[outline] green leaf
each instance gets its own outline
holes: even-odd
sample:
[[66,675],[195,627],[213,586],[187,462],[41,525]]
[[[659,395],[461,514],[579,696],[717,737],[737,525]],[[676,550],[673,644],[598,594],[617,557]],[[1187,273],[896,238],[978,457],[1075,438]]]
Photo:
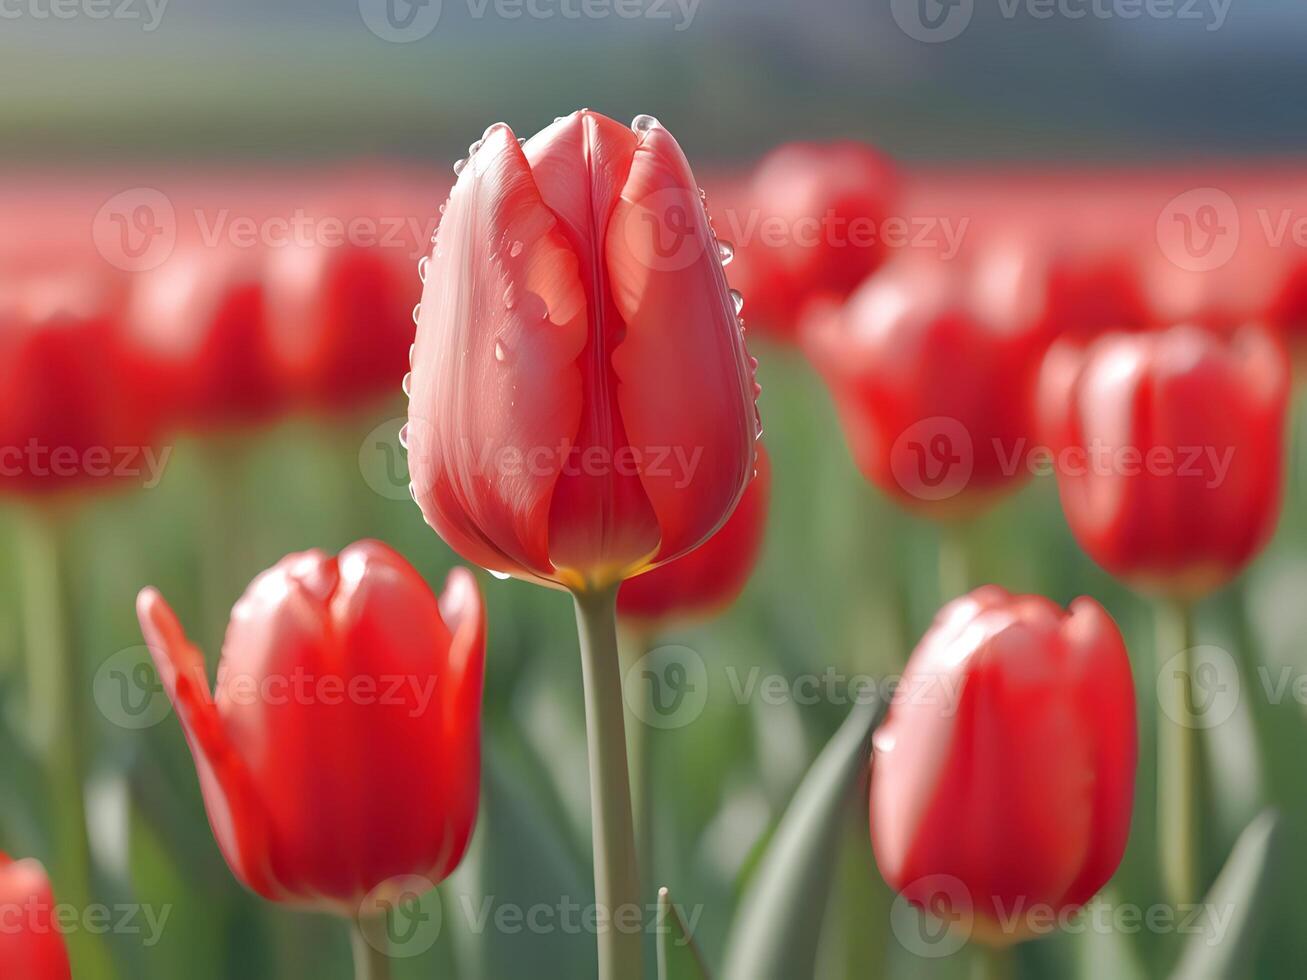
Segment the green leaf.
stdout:
[[821,928],[837,864],[842,831],[852,800],[862,793],[868,768],[870,738],[880,714],[879,704],[856,707],[811,767],[781,821],[743,899],[728,944],[723,975],[727,980],[784,980],[813,975]]
[[708,980],[709,975],[701,956],[678,909],[671,899],[668,888],[661,888],[658,897],[658,921],[657,946],[658,980]]
[[[1173,977],[1177,980],[1217,980],[1252,975],[1252,966],[1274,887],[1273,874],[1277,864],[1281,838],[1281,819],[1275,810],[1267,810],[1254,819],[1242,833],[1206,899],[1207,927],[1193,934],[1186,944]],[[1229,918],[1223,935],[1217,935],[1211,926],[1211,915]]]

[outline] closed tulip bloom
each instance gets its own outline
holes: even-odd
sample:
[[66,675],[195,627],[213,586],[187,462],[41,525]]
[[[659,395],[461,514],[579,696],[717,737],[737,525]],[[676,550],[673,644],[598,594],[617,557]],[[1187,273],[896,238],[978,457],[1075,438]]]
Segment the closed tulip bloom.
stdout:
[[413,331],[411,313],[416,297],[412,261],[403,249],[315,243],[275,249],[269,257],[268,280],[269,321],[274,355],[287,390],[296,401],[316,410],[347,410],[384,395],[395,396],[406,370]]
[[900,687],[913,695],[896,700],[874,738],[870,790],[871,836],[878,865],[887,883],[914,905],[933,911],[976,938],[1000,946],[1028,937],[1033,923],[1021,920],[1021,910],[1071,911],[1089,901],[1115,872],[1126,844],[1132,808],[1136,752],[1135,702],[1128,656],[1119,629],[1098,602],[1080,597],[1066,611],[1044,597],[1011,595],[998,586],[985,586],[944,606],[912,655]]
[[1024,453],[1034,432],[1033,397],[1040,359],[1047,345],[1037,300],[1026,292],[1023,280],[984,275],[955,263],[917,258],[899,259],[869,279],[842,307],[824,305],[813,310],[804,327],[805,347],[833,394],[855,462],[872,482],[904,504],[938,517],[974,513],[1023,481],[1030,473]]
[[771,478],[769,458],[759,443],[757,473],[731,517],[711,538],[693,552],[624,583],[618,595],[618,612],[624,619],[650,624],[677,618],[709,615],[728,606],[737,599],[747,583],[760,553],[767,519]]
[[477,585],[468,571],[456,568],[438,600],[413,568],[386,545],[367,540],[347,547],[337,559],[316,551],[291,555],[255,579],[232,613],[214,695],[210,695],[202,654],[189,642],[165,600],[152,588],[141,592],[137,611],[160,678],[181,722],[193,755],[212,830],[231,870],[242,883],[269,900],[322,907],[353,917],[365,896],[393,879],[419,875],[436,884],[454,870],[465,850],[477,813],[485,617]]
[[1062,343],[1051,349],[1041,376],[1041,412],[1066,517],[1080,545],[1108,571],[1142,589],[1187,598],[1200,597],[1235,576],[1269,539],[1279,517],[1283,463],[1283,431],[1291,376],[1283,347],[1268,331],[1257,327],[1242,328],[1226,338],[1196,327],[1182,326],[1134,335],[1107,335],[1086,348]]
[[261,249],[225,245],[209,247],[197,244],[181,247],[159,267],[139,274],[127,321],[133,346],[154,376],[154,391],[180,423],[202,429],[237,427],[265,422],[286,406],[286,385],[275,362],[268,327],[265,258]]
[[751,319],[774,337],[795,340],[801,312],[808,301],[819,296],[845,297],[885,260],[888,251],[882,232],[897,193],[897,178],[892,162],[870,147],[854,140],[828,143],[790,143],[773,150],[759,164],[743,193],[717,221],[718,230],[736,238],[736,260],[731,269],[731,281],[749,297]]
[[40,262],[29,268],[9,267],[0,276],[0,492],[43,494],[55,491],[141,485],[152,470],[145,457],[152,450],[157,421],[144,376],[135,372],[121,333],[125,286],[114,276],[97,274],[89,257],[84,263]]
[[71,980],[71,971],[63,937],[57,926],[55,904],[50,882],[42,865],[33,858],[15,861],[0,852],[0,911],[4,911],[4,920],[0,927],[0,974],[8,980]]
[[411,376],[405,383],[411,399],[406,439],[414,495],[428,522],[462,557],[495,571],[581,590],[602,588],[687,552],[709,537],[735,508],[754,469],[757,420],[754,377],[718,251],[690,168],[671,134],[650,117],[639,117],[630,129],[587,109],[561,119],[521,145],[504,123],[491,126],[459,171],[426,270]]

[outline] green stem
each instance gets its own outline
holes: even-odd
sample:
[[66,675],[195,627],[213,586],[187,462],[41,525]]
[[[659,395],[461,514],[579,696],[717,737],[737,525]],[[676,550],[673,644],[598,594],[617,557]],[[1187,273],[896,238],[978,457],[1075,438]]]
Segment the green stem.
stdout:
[[[54,853],[52,876],[60,900],[84,910],[92,900],[91,863],[84,798],[83,718],[90,707],[84,703],[77,661],[68,641],[66,606],[61,564],[60,512],[41,511],[29,513],[19,529],[21,557],[28,694],[28,729],[46,775]],[[79,979],[98,980],[109,975],[110,965],[100,939],[83,930],[69,935],[69,945]]]
[[[1192,718],[1188,724],[1183,717],[1171,718],[1161,710],[1157,717],[1157,787],[1158,847],[1162,880],[1168,899],[1178,905],[1199,899],[1204,883],[1200,881],[1202,776],[1201,733]],[[1163,601],[1158,604],[1156,649],[1159,692],[1158,704],[1179,705],[1178,716],[1194,705],[1192,651],[1194,644],[1194,620],[1192,608],[1188,603]],[[1168,685],[1172,688],[1166,700],[1160,694]]]
[[962,520],[949,520],[941,523],[939,527],[939,546],[938,565],[941,602],[947,602],[971,591],[973,573],[969,541],[970,523]]
[[[653,878],[653,840],[652,771],[653,767],[651,735],[650,727],[637,718],[627,717],[627,747],[637,849],[637,864],[642,880],[647,882]],[[638,629],[624,629],[619,634],[622,674],[626,675],[647,651],[649,642],[646,633]]]
[[1012,980],[1016,975],[1016,966],[1013,947],[994,948],[980,944],[976,950],[973,972],[976,980]]
[[[390,980],[390,957],[372,943],[365,932],[374,922],[365,923],[357,919],[351,922],[351,938],[354,964],[355,980]],[[384,923],[382,923],[381,935],[385,935]],[[379,930],[372,929],[373,934]]]
[[592,808],[595,891],[596,902],[607,923],[598,933],[599,980],[638,980],[643,974],[641,933],[615,927],[615,923],[632,918],[631,908],[640,909],[640,896],[624,716],[624,704],[616,629],[616,585],[603,589],[574,593],[582,662]]

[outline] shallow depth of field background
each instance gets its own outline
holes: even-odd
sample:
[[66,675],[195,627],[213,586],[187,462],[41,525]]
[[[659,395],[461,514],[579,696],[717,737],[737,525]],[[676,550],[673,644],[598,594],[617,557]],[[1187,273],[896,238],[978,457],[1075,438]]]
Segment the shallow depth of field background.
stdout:
[[[583,105],[621,119],[652,112],[677,136],[710,192],[782,140],[855,136],[876,143],[912,173],[1051,163],[1181,163],[1307,159],[1307,11],[1298,0],[1233,0],[1217,30],[1209,2],[1191,19],[1007,16],[983,3],[958,39],[930,45],[906,36],[883,3],[860,0],[703,0],[687,23],[673,2],[664,18],[504,18],[496,7],[445,0],[436,29],[413,43],[391,43],[367,28],[356,0],[171,0],[153,31],[143,0],[129,7],[140,19],[42,18],[50,0],[0,0],[0,180],[56,175],[111,194],[199,169],[276,170],[292,193],[295,173],[385,160],[414,173],[413,214],[433,216],[462,149],[497,119],[526,134]],[[848,703],[736,696],[753,669],[790,678],[893,673],[938,606],[935,528],[894,508],[854,470],[825,390],[801,356],[754,337],[775,489],[765,556],[743,600],[722,618],[659,638],[694,650],[708,667],[707,704],[689,725],[654,733],[657,878],[685,905],[703,905],[695,936],[717,962],[741,882],[808,764],[848,711]],[[294,419],[250,434],[242,446],[179,440],[158,488],[99,500],[67,517],[76,618],[68,624],[90,691],[101,664],[141,643],[132,603],[140,586],[158,583],[215,665],[219,640],[198,586],[204,551],[233,543],[241,584],[288,552],[377,536],[395,546],[436,584],[455,557],[424,524],[389,453],[405,402],[396,398],[347,417]],[[348,977],[346,932],[331,920],[271,906],[242,891],[225,868],[204,817],[192,764],[175,717],[136,731],[97,711],[90,719],[92,833],[105,897],[170,910],[159,944],[143,950],[137,936],[109,937],[140,978]],[[486,699],[486,803],[471,857],[497,886],[495,903],[522,907],[588,891],[588,805],[579,667],[570,605],[563,594],[484,577],[491,626]],[[973,534],[978,577],[1066,602],[1085,592],[1099,598],[1123,627],[1135,658],[1142,727],[1136,829],[1114,886],[1146,905],[1154,896],[1151,611],[1084,558],[1065,527],[1050,478],[1038,478],[983,519]],[[1201,608],[1202,642],[1253,645],[1261,663],[1307,672],[1307,485],[1297,452],[1278,537],[1243,579]],[[966,976],[965,956],[925,961],[904,950],[887,930],[890,896],[874,870],[864,824],[852,824],[828,922],[823,978]],[[9,853],[47,855],[40,772],[22,750],[18,565],[0,560],[0,842]],[[452,958],[492,942],[527,975],[577,980],[568,957],[593,955],[589,934],[477,931],[455,880],[436,896],[444,927],[431,951],[395,965],[398,977],[453,977]],[[1212,844],[1217,861],[1267,798],[1265,774],[1254,767],[1247,701],[1211,738],[1220,823]],[[1059,936],[1021,948],[1023,970],[1104,976],[1122,938]],[[1255,975],[1291,975],[1304,958],[1307,930],[1283,904]],[[1307,765],[1300,786],[1275,792],[1307,799]],[[1278,747],[1299,760],[1307,741]],[[14,553],[7,519],[0,554]],[[1305,710],[1289,696],[1283,714]]]

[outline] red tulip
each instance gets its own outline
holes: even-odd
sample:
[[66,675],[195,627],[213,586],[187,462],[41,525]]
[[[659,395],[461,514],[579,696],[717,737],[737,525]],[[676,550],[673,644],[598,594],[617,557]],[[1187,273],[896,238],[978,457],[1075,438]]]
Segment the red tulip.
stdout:
[[878,152],[856,141],[827,143],[791,143],[775,149],[760,162],[744,192],[730,209],[718,212],[717,231],[735,240],[736,261],[731,270],[731,280],[749,297],[751,317],[776,337],[795,339],[801,309],[816,296],[846,297],[885,259],[888,250],[882,233],[896,193],[896,176],[892,164]]
[[34,859],[14,861],[0,852],[0,973],[8,980],[70,980],[71,972],[63,937],[57,926],[55,901],[49,880],[42,865]]
[[1104,336],[1086,349],[1062,343],[1049,352],[1041,381],[1042,412],[1066,517],[1080,545],[1109,572],[1142,588],[1195,598],[1236,575],[1264,544],[1274,529],[1280,508],[1284,422],[1289,391],[1289,370],[1284,350],[1266,330],[1249,326],[1226,338],[1194,327],[1182,326],[1158,332]]
[[1121,634],[1109,615],[1091,598],[1078,598],[1066,612],[1043,596],[1013,596],[998,586],[985,586],[944,606],[911,657],[886,720],[874,737],[870,797],[871,832],[877,863],[887,883],[915,905],[937,911],[978,938],[1001,946],[1027,937],[1031,924],[1023,916],[1061,912],[1083,905],[1109,880],[1121,858],[1129,831],[1136,760],[1135,704],[1130,666]]
[[815,307],[804,329],[805,347],[832,390],[855,459],[867,478],[907,505],[924,507],[936,515],[974,511],[1021,482],[1030,470],[1023,458],[1033,434],[1033,390],[1046,340],[1039,318],[1040,309],[1016,283],[988,278],[949,262],[904,257],[890,264],[859,289],[843,308]]
[[386,545],[365,540],[346,549],[337,559],[316,551],[289,556],[256,579],[232,612],[214,697],[209,692],[202,654],[190,643],[163,598],[151,588],[142,592],[137,608],[160,678],[179,716],[193,754],[212,830],[234,875],[269,900],[326,906],[352,916],[367,893],[396,877],[418,875],[437,883],[458,866],[474,825],[479,787],[480,717],[485,621],[480,595],[472,574],[457,568],[437,601],[415,570]]
[[767,518],[771,478],[769,459],[760,442],[758,446],[758,470],[739,504],[721,529],[694,551],[665,565],[623,583],[618,596],[618,613],[626,619],[651,623],[674,617],[708,615],[733,603],[745,587],[760,552]]
[[557,121],[521,146],[504,123],[489,128],[462,169],[445,210],[427,272],[414,353],[407,443],[414,495],[430,525],[463,557],[493,570],[579,589],[603,587],[687,552],[709,537],[733,510],[753,473],[758,426],[752,370],[718,251],[690,168],[672,136],[650,117],[639,117],[630,129],[586,109]]
[[298,400],[318,409],[348,409],[380,395],[396,395],[407,367],[414,326],[410,315],[419,289],[416,265],[405,250],[347,244],[335,246],[315,244],[274,249],[269,256],[269,312],[276,359],[282,370],[285,384]]
[[0,491],[39,493],[79,488],[139,485],[156,476],[160,458],[153,449],[156,421],[145,379],[132,370],[121,330],[125,286],[120,279],[97,268],[88,255],[76,261],[42,260],[23,265],[7,265],[0,277]]
[[196,244],[184,245],[158,267],[138,274],[128,322],[133,344],[154,375],[153,391],[181,422],[203,428],[247,425],[266,421],[285,406],[286,386],[275,362],[268,329],[265,257],[262,248]]

